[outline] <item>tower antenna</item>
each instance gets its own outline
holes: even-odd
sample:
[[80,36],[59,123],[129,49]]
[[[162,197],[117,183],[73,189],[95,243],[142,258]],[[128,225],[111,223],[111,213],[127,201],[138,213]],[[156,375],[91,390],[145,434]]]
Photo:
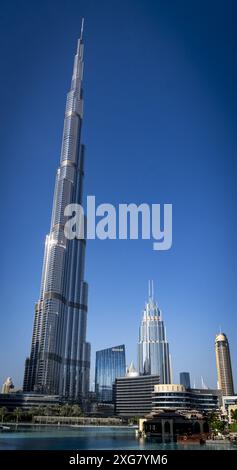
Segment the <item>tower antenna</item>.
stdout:
[[84,17],[82,17],[81,25],[81,29],[80,38],[82,41],[84,29]]

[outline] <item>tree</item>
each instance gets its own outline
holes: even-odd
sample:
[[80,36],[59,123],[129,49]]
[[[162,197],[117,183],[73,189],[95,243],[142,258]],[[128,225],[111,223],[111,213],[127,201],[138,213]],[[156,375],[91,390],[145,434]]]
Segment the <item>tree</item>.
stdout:
[[225,428],[225,424],[220,418],[218,414],[219,413],[211,413],[208,418],[208,422],[210,429],[214,432],[218,432],[222,433],[223,432]]
[[17,407],[18,408],[15,408],[13,412],[13,417],[14,415],[16,419],[16,423],[18,423],[22,415],[22,411],[21,408]]
[[28,413],[27,411],[28,416],[32,418],[34,416],[38,415],[39,413],[39,407],[35,406],[36,407],[31,407],[28,411]]
[[37,413],[35,413],[39,416],[44,416],[45,414],[45,407],[43,406],[39,406],[37,409]]
[[66,404],[62,406],[60,410],[60,416],[65,417],[70,417],[72,412],[72,408],[71,405],[67,404]]
[[128,423],[128,424],[133,425],[137,425],[139,421],[139,417],[137,416],[133,416],[135,417],[129,418]]
[[53,416],[59,416],[61,407],[59,406],[61,405],[54,404],[50,406],[51,414]]
[[3,425],[5,415],[7,414],[7,408],[5,407],[1,407],[0,410],[1,421]]
[[237,409],[235,410],[231,410],[231,416],[234,422],[237,423]]
[[51,416],[52,414],[52,409],[50,405],[46,405],[44,408],[44,415],[47,416]]
[[75,404],[71,406],[71,415],[75,417],[78,417],[82,415],[81,409],[79,405]]

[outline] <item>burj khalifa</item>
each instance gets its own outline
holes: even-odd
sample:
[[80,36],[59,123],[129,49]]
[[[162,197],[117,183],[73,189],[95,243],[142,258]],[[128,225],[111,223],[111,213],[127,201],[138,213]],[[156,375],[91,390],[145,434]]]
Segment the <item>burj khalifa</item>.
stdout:
[[66,219],[64,212],[66,206],[73,203],[82,204],[84,169],[84,158],[85,150],[81,142],[81,133],[83,117],[83,96],[82,89],[83,67],[83,19],[81,33],[77,46],[70,89],[67,95],[61,153],[60,165],[57,171],[54,196],[50,232],[46,237],[40,295],[35,307],[35,313],[30,357],[26,359],[24,381],[23,387],[24,391],[34,391],[47,394],[55,394],[73,399],[79,399],[87,396],[89,388],[90,354],[90,344],[86,341],[88,285],[84,280],[85,250],[86,244],[85,239],[77,239],[69,240],[65,237],[64,230]]

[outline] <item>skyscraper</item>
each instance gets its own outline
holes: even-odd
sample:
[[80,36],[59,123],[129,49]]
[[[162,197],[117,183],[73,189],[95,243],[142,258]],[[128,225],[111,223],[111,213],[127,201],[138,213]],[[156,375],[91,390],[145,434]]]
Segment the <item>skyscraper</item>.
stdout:
[[180,375],[180,384],[184,386],[186,388],[191,388],[190,377],[190,376],[189,372],[181,372]]
[[161,312],[157,304],[154,299],[153,281],[149,283],[149,297],[144,310],[140,327],[139,336],[138,353],[139,373],[142,375],[160,375],[160,384],[169,384],[171,381],[171,374],[169,350],[169,345],[166,339],[166,334]]
[[90,344],[86,342],[88,286],[84,280],[85,246],[85,239],[79,239],[67,240],[64,234],[64,225],[66,221],[64,214],[65,207],[71,203],[82,203],[84,168],[84,147],[81,143],[81,132],[83,116],[83,100],[82,87],[83,65],[83,19],[81,33],[77,46],[70,90],[67,95],[61,153],[60,166],[57,171],[50,231],[46,238],[40,295],[39,300],[35,307],[35,313],[32,342],[30,357],[26,359],[24,382],[23,387],[25,391],[38,391],[42,393],[55,394],[77,399],[86,395],[89,388],[90,350]]
[[102,402],[113,402],[113,387],[116,378],[124,377],[126,372],[125,346],[122,345],[117,346],[99,351],[96,352],[95,380],[95,389],[97,401]]
[[217,366],[218,384],[219,388],[221,389],[224,396],[229,396],[234,395],[234,389],[232,372],[230,352],[229,345],[227,337],[224,333],[220,333],[216,336],[215,340],[216,362]]

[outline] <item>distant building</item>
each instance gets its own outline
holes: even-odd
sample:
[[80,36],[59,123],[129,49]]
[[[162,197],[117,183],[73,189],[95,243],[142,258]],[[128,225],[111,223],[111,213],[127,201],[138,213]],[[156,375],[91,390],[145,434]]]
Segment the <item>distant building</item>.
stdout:
[[152,395],[155,385],[159,383],[159,376],[155,375],[132,376],[128,373],[126,377],[116,379],[115,384],[115,411],[116,415],[128,418],[137,416],[141,417],[152,411]]
[[88,414],[94,417],[113,417],[114,415],[114,403],[106,402],[95,402],[91,404],[90,409]]
[[222,392],[223,396],[234,396],[234,388],[232,372],[231,359],[229,345],[227,337],[224,333],[219,333],[215,339],[216,363],[217,366],[218,384],[219,387]]
[[14,387],[13,382],[11,377],[8,377],[4,383],[2,387],[2,394],[8,394],[12,389],[13,391]]
[[185,386],[185,388],[191,388],[190,376],[189,372],[181,372],[180,375],[180,384]]
[[57,405],[62,403],[59,396],[53,395],[46,395],[35,393],[21,393],[15,392],[17,393],[11,392],[13,393],[4,393],[0,394],[0,407],[6,407],[10,412],[16,408],[22,408],[28,410],[33,407],[37,407]]
[[130,365],[126,370],[126,377],[138,377],[139,375],[139,374],[134,365],[133,360],[130,364]]
[[185,385],[175,384],[161,384],[159,385],[155,385],[154,390],[152,396],[152,411],[155,412],[159,410],[171,409],[178,410],[186,410],[191,409],[201,411],[214,411],[220,408],[220,404],[221,394],[219,390],[201,389],[186,389]]
[[149,284],[149,294],[148,301],[145,306],[140,327],[139,334],[138,354],[139,372],[140,375],[159,375],[160,379],[160,383],[171,383],[171,370],[170,363],[169,344],[167,341],[165,328],[161,312],[154,298],[153,283]]
[[230,405],[228,408],[228,423],[231,424],[235,423],[236,422],[234,418],[233,420],[233,413],[237,411],[237,404],[233,405]]
[[113,402],[113,386],[117,377],[124,377],[126,372],[125,345],[120,345],[116,346],[96,352],[95,379],[95,388],[96,398],[97,402]]
[[224,415],[228,418],[228,422],[231,424],[233,422],[232,417],[232,411],[235,411],[237,408],[237,395],[232,395],[234,396],[223,396],[222,399],[222,411]]

